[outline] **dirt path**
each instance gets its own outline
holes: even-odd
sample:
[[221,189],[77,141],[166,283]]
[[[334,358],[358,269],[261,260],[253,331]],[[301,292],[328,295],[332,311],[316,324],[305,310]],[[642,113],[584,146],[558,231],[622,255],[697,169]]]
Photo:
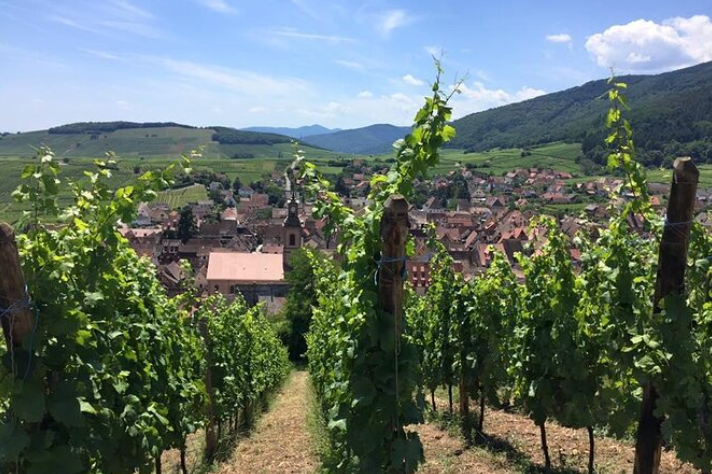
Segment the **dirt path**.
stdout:
[[265,473],[296,474],[316,473],[319,463],[308,430],[307,421],[309,397],[308,390],[309,379],[306,371],[294,371],[287,380],[268,411],[260,417],[255,430],[250,437],[239,442],[231,458],[216,471],[222,474],[261,474]]

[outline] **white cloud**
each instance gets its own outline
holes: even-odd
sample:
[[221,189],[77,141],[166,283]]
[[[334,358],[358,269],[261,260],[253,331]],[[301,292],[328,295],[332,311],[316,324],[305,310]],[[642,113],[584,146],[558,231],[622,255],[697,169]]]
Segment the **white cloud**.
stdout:
[[548,35],[546,36],[546,40],[553,43],[571,43],[572,39],[572,37],[568,34],[563,33],[559,34],[554,34]]
[[423,85],[425,83],[423,81],[417,78],[416,78],[410,74],[408,74],[404,76],[403,75],[402,79],[404,82],[410,85],[419,86]]
[[540,89],[536,89],[528,86],[525,86],[515,93],[513,102],[523,101],[535,98],[546,94],[546,92]]
[[231,5],[225,0],[199,0],[199,3],[207,8],[220,13],[233,14],[239,11]]
[[148,38],[162,38],[166,35],[154,25],[155,16],[148,11],[141,8],[126,0],[109,0],[102,2],[95,2],[87,4],[80,8],[65,6],[59,7],[53,4],[47,8],[49,12],[48,20],[74,29],[106,36],[123,36],[127,33]]
[[544,90],[537,89],[527,86],[521,88],[515,92],[508,92],[502,89],[488,89],[482,82],[474,82],[470,85],[462,83],[459,88],[460,94],[455,95],[453,99],[453,112],[456,117],[461,117],[468,114],[534,98],[545,94]]
[[390,10],[385,12],[377,17],[376,27],[383,37],[388,37],[396,29],[412,23],[413,19],[406,10],[398,9],[396,10]]
[[325,41],[339,43],[354,43],[355,39],[348,37],[302,32],[293,28],[284,28],[282,29],[271,30],[270,33],[276,36],[291,38],[311,40]]
[[356,96],[357,98],[364,99],[368,99],[373,97],[373,93],[367,90],[363,90],[365,91],[360,91]]
[[268,111],[268,110],[266,107],[262,106],[252,106],[254,107],[250,107],[248,110],[249,113],[264,113]]
[[311,85],[301,79],[291,78],[275,77],[245,70],[238,70],[187,61],[168,59],[154,59],[168,70],[185,78],[197,80],[205,83],[222,87],[238,93],[242,96],[263,97],[267,94],[271,96],[291,97],[296,96],[301,97],[313,95]]
[[332,101],[323,106],[307,108],[300,108],[296,109],[296,113],[304,117],[319,119],[331,119],[341,115],[350,113],[351,109],[347,106],[335,101]]
[[302,0],[290,0],[291,3],[304,14],[309,17],[315,20],[320,21],[321,19],[321,15],[318,9],[313,8],[306,3]]
[[86,49],[82,48],[80,50],[92,56],[103,59],[114,60],[118,60],[121,58],[115,54],[104,51],[91,49]]
[[118,108],[122,110],[127,111],[132,110],[132,107],[130,103],[124,100],[117,100],[115,103]]
[[659,23],[649,20],[639,19],[624,25],[615,25],[600,33],[595,34],[588,38],[585,46],[600,67],[613,67],[620,71],[655,72],[668,71],[712,60],[712,22],[708,16],[698,15],[689,18],[675,17]]
[[435,46],[431,45],[432,46],[427,46],[424,48],[426,53],[430,56],[433,56],[437,58],[443,55],[443,48],[439,46]]
[[365,70],[365,66],[361,63],[353,61],[343,60],[335,60],[334,63],[341,66],[351,69],[362,71]]

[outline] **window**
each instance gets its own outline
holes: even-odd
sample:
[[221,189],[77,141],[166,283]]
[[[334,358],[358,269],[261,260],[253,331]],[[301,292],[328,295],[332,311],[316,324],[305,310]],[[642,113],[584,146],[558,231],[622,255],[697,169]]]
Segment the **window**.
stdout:
[[296,241],[295,236],[294,234],[290,234],[289,237],[289,244],[290,246],[294,246],[296,245]]

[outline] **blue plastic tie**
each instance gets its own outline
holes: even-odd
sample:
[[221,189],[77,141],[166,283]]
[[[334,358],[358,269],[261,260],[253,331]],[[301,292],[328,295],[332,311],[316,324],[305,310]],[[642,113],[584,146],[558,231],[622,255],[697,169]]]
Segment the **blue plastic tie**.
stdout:
[[664,222],[664,226],[667,227],[675,227],[682,226],[694,223],[696,221],[690,221],[678,222],[672,223],[668,221],[667,217],[665,217]]
[[1,319],[13,313],[18,312],[24,309],[31,307],[31,302],[29,297],[22,300],[17,300],[7,308],[3,309],[0,313],[0,319]]
[[374,284],[377,285],[378,281],[379,271],[383,264],[402,262],[404,263],[401,273],[401,278],[405,279],[407,274],[407,265],[404,264],[407,262],[407,256],[403,255],[405,256],[399,257],[381,257],[381,259],[376,261],[377,265],[377,269],[374,275]]

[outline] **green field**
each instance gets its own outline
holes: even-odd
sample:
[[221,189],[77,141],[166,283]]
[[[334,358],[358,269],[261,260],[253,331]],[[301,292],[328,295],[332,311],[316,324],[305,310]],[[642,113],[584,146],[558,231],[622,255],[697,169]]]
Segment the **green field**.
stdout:
[[[281,143],[272,145],[258,144],[221,144],[212,140],[213,129],[195,129],[180,127],[157,127],[150,128],[123,129],[99,135],[94,138],[88,134],[51,134],[46,131],[30,132],[5,136],[0,139],[0,157],[11,157],[30,158],[34,156],[36,148],[42,145],[49,146],[58,157],[102,157],[107,151],[112,151],[123,158],[171,158],[200,148],[205,158],[229,158],[237,154],[250,154],[257,158],[283,159],[291,157],[294,151],[291,143]],[[312,155],[319,157],[334,157],[338,155],[329,151],[306,147]]]
[[[94,158],[104,158],[108,151],[115,152],[119,168],[114,171],[109,185],[117,187],[136,179],[135,167],[139,167],[141,172],[151,169],[161,168],[179,160],[181,154],[199,149],[201,156],[193,160],[193,169],[225,174],[233,181],[238,175],[243,183],[249,183],[271,175],[277,165],[283,168],[292,161],[295,149],[291,143],[226,145],[212,141],[212,130],[177,127],[157,127],[153,128],[119,130],[101,135],[92,139],[90,134],[50,134],[46,131],[32,132],[5,136],[0,139],[0,219],[14,223],[21,215],[23,207],[12,202],[11,193],[19,185],[22,169],[28,164],[34,162],[37,148],[43,145],[49,146],[55,153],[57,161],[61,163],[60,177],[64,182],[84,180],[84,171],[92,169]],[[195,189],[181,193],[173,191],[161,195],[170,203],[178,203],[205,198],[205,190],[201,193]],[[338,159],[340,155],[325,150],[300,146],[310,159],[323,164],[330,159]],[[68,186],[62,186],[62,192],[59,197],[60,204],[68,204],[71,199]],[[231,158],[236,154],[253,157]]]
[[[110,184],[117,187],[137,179],[133,169],[138,166],[141,172],[151,169],[164,167],[178,160],[181,153],[197,145],[207,131],[174,127],[166,128],[122,130],[111,133],[111,144],[116,146],[118,169],[113,172]],[[442,151],[441,162],[431,171],[431,175],[443,175],[471,163],[480,171],[500,176],[515,168],[539,167],[571,172],[574,177],[573,181],[594,179],[598,177],[585,177],[575,160],[580,153],[580,145],[558,142],[531,149],[529,156],[522,156],[521,149],[509,149],[467,154],[460,150],[446,149]],[[0,219],[14,223],[21,214],[23,208],[12,202],[11,193],[19,185],[22,169],[34,160],[34,152],[26,137],[36,133],[37,147],[49,136],[58,160],[66,159],[67,163],[62,163],[60,178],[65,181],[76,181],[84,179],[83,171],[92,168],[93,159],[102,158],[106,150],[94,143],[79,147],[84,152],[93,148],[97,154],[85,156],[73,156],[78,150],[62,153],[68,147],[67,135],[50,136],[43,132],[32,132],[20,135],[25,141],[15,143],[17,155],[10,155],[7,140],[16,136],[5,137],[0,150],[7,155],[0,155]],[[202,156],[194,159],[193,168],[197,170],[224,173],[232,180],[237,176],[246,184],[271,175],[275,168],[282,169],[291,162],[294,150],[291,144],[265,145],[220,145],[213,142],[203,149]],[[302,146],[307,159],[317,164],[324,174],[338,174],[344,169],[328,165],[327,161],[354,157]],[[189,190],[172,190],[161,195],[172,207],[205,198],[205,189],[188,188]],[[668,183],[671,176],[670,170],[656,170],[648,171],[650,181]],[[701,165],[701,186],[712,187],[712,165]],[[251,149],[256,158],[229,158],[225,152],[239,149],[241,153]],[[161,146],[142,148],[146,153],[139,156],[135,151],[144,141],[165,140]],[[169,145],[167,140],[175,138],[175,133],[182,133],[185,140],[181,146]],[[70,202],[69,188],[63,185],[63,192],[60,196],[60,205]],[[368,160],[393,158],[391,154],[363,157]],[[166,147],[173,147],[174,152],[168,153]],[[160,132],[174,134],[161,137]],[[159,136],[146,139],[146,134]]]
[[209,197],[207,191],[204,185],[200,184],[196,184],[182,188],[167,190],[159,193],[156,202],[166,204],[172,209],[180,208],[191,202],[196,202],[205,200]]

